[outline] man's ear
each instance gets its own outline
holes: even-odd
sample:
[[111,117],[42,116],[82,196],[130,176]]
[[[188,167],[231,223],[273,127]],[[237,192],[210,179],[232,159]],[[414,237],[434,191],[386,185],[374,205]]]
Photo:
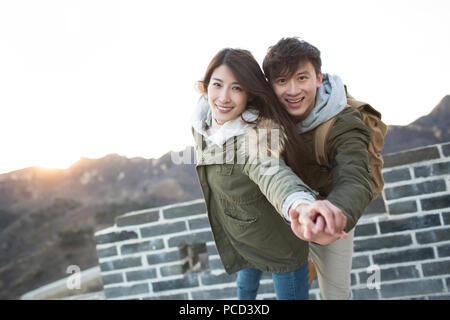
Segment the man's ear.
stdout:
[[321,85],[323,80],[323,76],[322,72],[320,72],[317,77],[317,87],[318,89]]

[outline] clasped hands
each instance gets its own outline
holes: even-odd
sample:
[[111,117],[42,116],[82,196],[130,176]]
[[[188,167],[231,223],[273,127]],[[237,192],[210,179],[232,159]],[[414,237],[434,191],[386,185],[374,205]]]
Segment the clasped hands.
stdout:
[[303,240],[316,243],[322,245],[327,245],[333,242],[339,238],[347,238],[348,234],[343,231],[346,225],[347,219],[340,209],[327,200],[318,200],[310,204],[301,204],[294,208],[289,210],[289,214],[291,219],[291,228],[296,236]]

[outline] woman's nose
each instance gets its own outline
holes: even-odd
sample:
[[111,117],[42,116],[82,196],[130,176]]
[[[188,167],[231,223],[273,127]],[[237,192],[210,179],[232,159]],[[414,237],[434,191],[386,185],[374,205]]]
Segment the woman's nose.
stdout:
[[219,101],[222,103],[226,103],[230,101],[230,96],[228,92],[228,90],[222,90],[219,96]]

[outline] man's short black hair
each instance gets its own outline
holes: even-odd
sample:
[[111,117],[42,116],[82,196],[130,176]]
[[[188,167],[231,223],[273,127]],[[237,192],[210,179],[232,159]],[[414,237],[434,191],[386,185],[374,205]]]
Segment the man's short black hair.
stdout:
[[316,72],[316,76],[320,74],[321,70],[321,64],[320,51],[314,46],[296,37],[291,37],[287,38],[283,38],[276,44],[270,48],[263,62],[263,68],[265,75],[270,82],[281,76],[286,77],[291,77],[299,67],[299,64],[307,61],[311,62]]

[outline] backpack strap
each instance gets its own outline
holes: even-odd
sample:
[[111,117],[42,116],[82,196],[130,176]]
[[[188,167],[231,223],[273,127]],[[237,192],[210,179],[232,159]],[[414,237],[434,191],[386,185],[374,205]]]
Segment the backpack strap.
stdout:
[[329,160],[326,151],[326,144],[329,133],[336,120],[337,116],[336,116],[319,125],[316,129],[314,133],[314,150],[317,163],[322,166],[329,166]]

